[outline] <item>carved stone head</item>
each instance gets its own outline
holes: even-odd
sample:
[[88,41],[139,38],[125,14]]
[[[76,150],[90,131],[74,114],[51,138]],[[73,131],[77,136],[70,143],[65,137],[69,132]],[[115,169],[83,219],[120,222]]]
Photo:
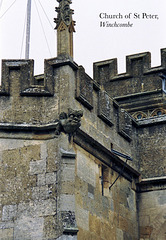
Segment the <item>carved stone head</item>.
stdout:
[[[68,111],[68,115],[64,113],[63,112],[60,116],[60,123],[62,126],[65,133],[67,133],[71,134],[75,132],[81,125],[81,118],[83,115],[83,111],[81,110],[77,110],[69,109]],[[63,113],[64,119],[62,116]]]

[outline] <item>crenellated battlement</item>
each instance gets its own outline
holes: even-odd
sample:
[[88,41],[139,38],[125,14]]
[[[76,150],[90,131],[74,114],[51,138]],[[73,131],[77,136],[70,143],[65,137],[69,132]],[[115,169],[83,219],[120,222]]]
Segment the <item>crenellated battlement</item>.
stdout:
[[[129,99],[133,97],[131,89],[139,90],[136,85],[142,84],[143,90],[143,81],[150,79],[147,85],[153,87],[153,82],[155,82],[157,87],[161,87],[161,80],[158,73],[165,73],[164,62],[166,50],[162,50],[162,66],[155,68],[150,68],[150,53],[146,53],[129,56],[127,58],[127,73],[118,75],[117,72],[117,60],[113,59],[98,63],[94,63],[94,79],[87,75],[84,68],[78,65],[68,56],[66,56],[45,60],[44,75],[34,76],[34,64],[33,60],[2,60],[2,84],[0,90],[0,106],[1,114],[0,118],[1,128],[5,128],[12,129],[12,124],[15,124],[14,128],[27,129],[26,123],[32,129],[41,130],[41,125],[46,129],[50,128],[53,129],[55,121],[61,112],[66,111],[70,107],[74,109],[76,105],[75,101],[81,103],[83,109],[90,111],[103,121],[108,126],[115,129],[122,136],[130,142],[132,139],[132,125],[138,125],[134,119],[137,115],[134,111],[130,116],[125,109],[125,105],[121,108],[123,101],[118,98],[111,98],[117,91],[121,96],[121,90],[131,92]],[[138,113],[142,112],[142,116],[147,115],[139,109]],[[129,84],[129,81],[135,81],[135,84]],[[113,83],[113,88],[109,86]],[[148,75],[150,78],[146,79]]]
[[125,80],[126,78],[130,78],[153,73],[157,71],[159,72],[162,71],[166,71],[166,47],[165,49],[161,49],[161,64],[160,66],[151,68],[151,53],[149,52],[145,52],[126,56],[126,73],[118,74],[117,71],[117,58],[93,63],[95,64],[93,64],[94,81],[95,79],[98,83],[103,84],[110,81],[117,80]]
[[[61,112],[67,111],[67,108],[76,106],[75,101],[81,103],[84,108],[91,111],[107,125],[116,129],[117,128],[119,133],[127,140],[131,141],[132,137],[131,138],[132,119],[126,112],[121,110],[119,106],[99,84],[86,74],[83,67],[79,66],[69,58],[57,58],[46,60],[45,61],[44,75],[34,76],[34,60],[2,60],[2,82],[0,96],[0,109],[1,113],[0,120],[0,129],[14,129],[38,131],[56,128],[56,120]],[[72,96],[75,92],[75,99],[74,101]]]
[[117,97],[135,93],[150,91],[162,89],[162,82],[159,74],[166,72],[166,49],[161,49],[161,66],[151,68],[151,54],[148,52],[138,54],[130,55],[126,57],[126,73],[118,74],[117,71],[117,59],[113,59],[94,63],[94,79],[100,84],[104,86],[112,97]]
[[146,118],[150,118],[156,116],[156,112],[161,115],[165,115],[166,111],[165,96],[165,84],[166,62],[166,49],[161,49],[161,65],[157,67],[151,67],[151,54],[148,52],[138,54],[130,55],[126,57],[126,73],[118,74],[117,71],[117,59],[113,59],[94,63],[94,78],[96,82],[103,86],[103,87],[111,97],[112,97],[119,103],[121,107],[128,111],[135,119],[140,120]]
[[[51,111],[52,107],[50,103],[50,97],[53,97],[55,91],[54,86],[54,63],[50,60],[45,60],[45,70],[44,75],[38,76],[34,76],[34,60],[2,60],[2,74],[0,92],[0,109],[1,113],[0,120],[1,123],[26,124],[30,124],[49,123],[52,119],[51,113],[55,118],[57,114],[56,111]],[[54,97],[53,103],[57,102],[57,97]],[[45,100],[42,100],[43,96]]]
[[[53,76],[53,69],[47,60],[46,62],[45,60],[45,73],[44,78],[41,85],[39,78],[38,78],[34,76],[34,61],[32,60],[3,60],[2,63],[2,77],[1,82],[0,95],[11,95],[13,92],[18,91],[20,92],[20,95],[36,95],[44,96],[47,95],[53,95],[53,83],[54,85],[53,78],[50,76]],[[12,84],[12,80],[14,80],[10,78],[10,75],[13,70],[19,74],[19,82],[16,83],[18,84]]]

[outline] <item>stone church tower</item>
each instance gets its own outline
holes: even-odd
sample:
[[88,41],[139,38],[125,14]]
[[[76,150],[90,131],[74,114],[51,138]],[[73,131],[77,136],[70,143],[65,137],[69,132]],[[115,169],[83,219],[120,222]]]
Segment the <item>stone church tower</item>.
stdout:
[[166,236],[166,85],[166,49],[161,49],[161,66],[151,68],[151,58],[150,53],[142,53],[126,57],[126,73],[117,75],[117,59],[112,59],[94,63],[94,74],[93,79],[87,75],[83,67],[76,64],[73,60],[73,42],[74,22],[72,18],[73,12],[70,8],[71,0],[58,0],[59,6],[56,10],[58,14],[56,20],[58,57],[45,60],[44,74],[39,76],[33,76],[33,60],[2,60],[2,83],[0,89],[0,172],[1,181],[0,188],[0,239],[5,240],[77,240],[165,240]]

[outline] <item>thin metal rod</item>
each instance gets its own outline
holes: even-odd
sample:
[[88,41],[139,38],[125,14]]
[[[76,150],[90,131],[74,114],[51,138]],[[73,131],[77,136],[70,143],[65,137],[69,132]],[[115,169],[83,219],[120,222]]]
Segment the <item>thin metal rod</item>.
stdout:
[[1,0],[0,5],[0,10],[2,5],[3,0]]
[[42,20],[40,16],[38,8],[36,2],[36,0],[34,0],[35,5],[37,12],[40,22],[42,29],[46,42],[48,48],[49,54],[50,52],[50,56],[52,56],[49,46],[46,34],[44,28],[43,23],[42,25]]
[[[4,16],[15,3],[17,0],[15,0],[8,8],[0,17],[0,19]],[[1,1],[1,5],[0,8],[2,6],[2,2]]]
[[30,34],[31,18],[31,0],[28,0],[27,3],[27,19],[26,34],[26,39],[25,54],[25,59],[29,59],[30,43]]
[[[125,167],[124,165],[116,179],[115,180],[111,185],[110,187],[109,185],[109,191],[112,187],[116,182],[119,178],[119,176],[120,178],[123,173]],[[126,164],[128,160],[129,159],[126,159]]]
[[109,191],[112,187],[116,182],[122,174],[122,171],[111,185],[110,187],[109,185]]
[[[39,3],[48,21],[52,29],[54,30],[54,27],[53,26],[48,16],[47,15],[46,10],[45,12],[44,8],[41,3],[40,0],[38,0]],[[54,32],[55,32],[56,31],[54,31]]]

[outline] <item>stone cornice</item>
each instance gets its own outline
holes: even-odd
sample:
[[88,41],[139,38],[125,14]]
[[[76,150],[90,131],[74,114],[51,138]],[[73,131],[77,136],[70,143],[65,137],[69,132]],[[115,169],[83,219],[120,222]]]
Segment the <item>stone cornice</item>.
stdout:
[[57,125],[57,123],[40,124],[24,124],[8,123],[0,123],[0,130],[17,130],[30,131],[28,130],[33,131],[42,131],[55,129]]
[[136,121],[137,123],[137,127],[142,127],[154,125],[159,124],[165,124],[166,122],[166,115],[165,115],[158,117],[159,116],[148,118],[149,119],[144,119]]
[[162,93],[162,89],[158,89],[160,90],[149,91],[137,93],[130,94],[122,96],[115,97],[113,98],[117,101],[128,99],[140,97],[148,95],[148,96],[151,95]]
[[137,191],[141,193],[142,192],[157,191],[162,190],[166,190],[166,176],[161,176],[163,177],[156,177],[152,178],[142,179],[141,180],[137,185]]

